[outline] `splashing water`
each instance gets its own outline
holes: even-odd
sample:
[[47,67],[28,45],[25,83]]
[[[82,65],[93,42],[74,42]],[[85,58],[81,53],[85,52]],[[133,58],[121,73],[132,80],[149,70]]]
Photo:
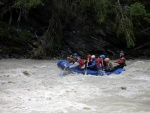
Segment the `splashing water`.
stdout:
[[10,59],[5,60],[0,60],[0,113],[150,113],[150,60],[133,60],[127,61],[126,71],[125,71],[119,75],[101,76],[86,76],[79,74],[71,74],[65,75],[62,77],[57,76],[62,72],[57,66],[57,60],[32,60],[26,59],[22,60]]

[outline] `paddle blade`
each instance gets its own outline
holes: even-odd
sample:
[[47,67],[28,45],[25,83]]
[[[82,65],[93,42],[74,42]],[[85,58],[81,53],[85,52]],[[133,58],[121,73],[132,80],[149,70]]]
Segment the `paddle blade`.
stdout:
[[84,75],[87,75],[87,71],[85,71]]
[[65,76],[64,75],[64,70],[58,75],[61,77]]

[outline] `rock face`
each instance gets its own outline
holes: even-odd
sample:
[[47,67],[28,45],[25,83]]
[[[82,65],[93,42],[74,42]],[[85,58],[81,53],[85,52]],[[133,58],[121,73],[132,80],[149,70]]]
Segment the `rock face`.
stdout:
[[96,54],[100,53],[98,54],[102,53],[106,53],[106,50],[103,48],[109,47],[110,44],[104,40],[106,38],[104,33],[102,31],[102,34],[97,34],[93,32],[95,31],[91,31],[91,33],[87,35],[84,34],[84,35],[79,31],[71,31],[73,32],[66,33],[65,36],[66,43],[68,44],[70,48],[73,48],[71,49],[81,55],[84,55],[90,52],[91,53],[95,53],[93,54],[98,53]]

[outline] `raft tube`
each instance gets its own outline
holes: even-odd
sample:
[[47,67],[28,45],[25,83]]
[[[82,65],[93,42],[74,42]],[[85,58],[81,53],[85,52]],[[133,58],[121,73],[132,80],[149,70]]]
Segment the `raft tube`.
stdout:
[[[89,70],[90,69],[84,70],[86,69],[82,70],[76,68],[72,68],[68,70],[71,71],[75,73],[84,74],[86,70],[86,74],[89,75],[97,75],[95,76],[99,75],[103,75],[103,73],[99,71]],[[59,65],[57,66],[63,70],[65,67],[66,66],[70,66],[71,64],[66,61],[62,60],[58,61],[57,65]],[[117,69],[112,72],[105,72],[106,75],[114,74],[118,74],[123,73],[121,72],[126,70],[123,68],[119,68]]]

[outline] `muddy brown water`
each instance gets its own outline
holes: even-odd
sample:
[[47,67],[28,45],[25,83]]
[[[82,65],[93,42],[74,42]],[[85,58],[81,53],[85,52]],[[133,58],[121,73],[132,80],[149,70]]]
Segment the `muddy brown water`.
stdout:
[[57,76],[62,72],[57,66],[58,60],[36,60],[24,59],[20,60],[14,59],[2,59],[0,62],[0,113],[150,113],[150,60],[131,60],[127,61],[126,71],[117,76],[113,74],[109,76],[92,76],[88,75],[86,76],[79,74],[71,74],[61,77]]

